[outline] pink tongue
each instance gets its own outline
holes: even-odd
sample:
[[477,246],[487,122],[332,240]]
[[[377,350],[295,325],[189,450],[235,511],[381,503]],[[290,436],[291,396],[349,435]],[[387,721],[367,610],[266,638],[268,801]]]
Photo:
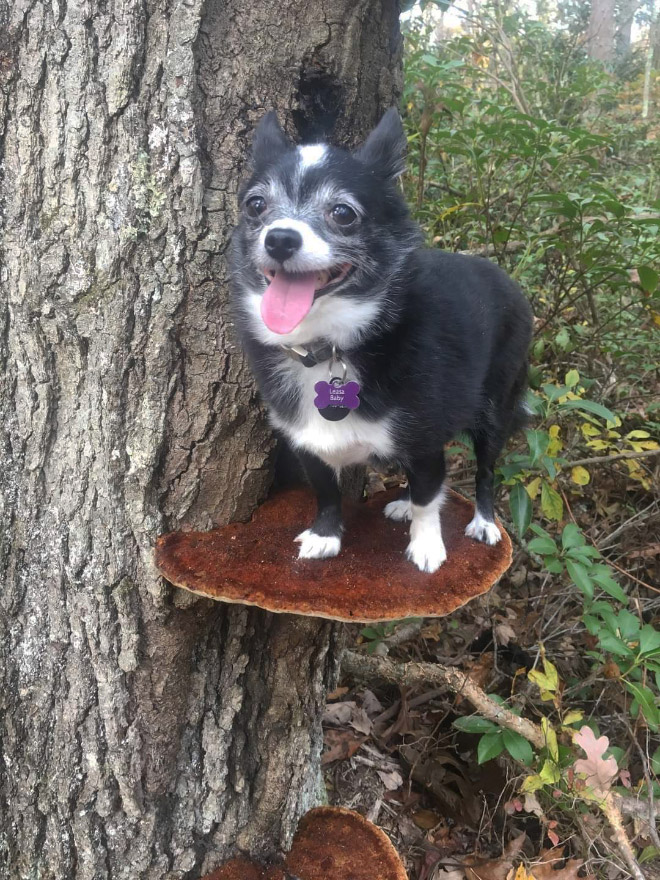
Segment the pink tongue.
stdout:
[[261,306],[261,314],[265,324],[272,331],[279,334],[286,334],[293,330],[304,318],[311,309],[314,298],[316,277],[316,273],[306,273],[293,278],[278,270],[263,296]]

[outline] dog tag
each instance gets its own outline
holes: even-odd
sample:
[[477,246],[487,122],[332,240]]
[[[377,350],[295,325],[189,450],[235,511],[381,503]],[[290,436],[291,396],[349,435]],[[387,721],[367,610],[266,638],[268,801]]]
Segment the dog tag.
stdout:
[[333,378],[331,382],[321,381],[317,382],[314,387],[317,395],[313,404],[318,408],[320,415],[327,420],[338,421],[346,417],[350,411],[359,407],[360,403],[359,395],[360,387],[359,383],[352,381],[345,383],[338,378]]

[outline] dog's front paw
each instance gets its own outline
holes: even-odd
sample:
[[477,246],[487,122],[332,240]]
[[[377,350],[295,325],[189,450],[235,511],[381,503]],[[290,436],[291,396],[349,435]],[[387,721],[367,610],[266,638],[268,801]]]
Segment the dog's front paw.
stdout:
[[465,529],[465,535],[474,539],[492,546],[501,541],[501,534],[497,525],[493,522],[485,519],[482,515],[477,512],[472,520]]
[[337,536],[322,536],[315,533],[309,528],[298,535],[294,540],[300,543],[298,558],[303,559],[311,559],[326,558],[336,556],[339,552],[341,548],[341,539]]
[[447,556],[444,544],[441,539],[436,535],[425,537],[418,537],[411,540],[406,551],[407,558],[411,561],[422,571],[428,573],[434,573],[445,561]]
[[395,521],[402,521],[411,520],[412,514],[411,503],[409,499],[402,499],[387,503],[383,512],[386,517]]

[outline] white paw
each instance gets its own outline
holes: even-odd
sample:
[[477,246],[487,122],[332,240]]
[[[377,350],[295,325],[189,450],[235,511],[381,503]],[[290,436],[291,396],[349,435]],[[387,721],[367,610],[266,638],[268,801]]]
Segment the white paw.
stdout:
[[384,507],[384,515],[388,518],[397,521],[404,521],[412,519],[412,513],[411,504],[409,499],[402,499],[390,502]]
[[436,532],[432,535],[428,536],[421,536],[411,540],[406,551],[407,558],[411,561],[423,572],[432,573],[436,571],[445,561],[447,556],[444,544],[441,537]]
[[499,529],[495,523],[485,519],[479,512],[476,512],[472,520],[465,529],[465,535],[492,546],[501,541],[501,534]]
[[298,558],[305,559],[333,557],[337,555],[341,548],[341,538],[334,536],[325,537],[314,533],[311,529],[307,529],[298,535],[295,539],[301,545],[299,551]]

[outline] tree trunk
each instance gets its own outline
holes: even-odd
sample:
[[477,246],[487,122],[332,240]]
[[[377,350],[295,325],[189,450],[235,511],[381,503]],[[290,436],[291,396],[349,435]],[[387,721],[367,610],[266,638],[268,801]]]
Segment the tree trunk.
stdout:
[[616,18],[616,30],[615,39],[616,57],[623,60],[631,55],[631,47],[632,29],[636,12],[639,6],[639,0],[621,0],[618,4]]
[[292,133],[311,138],[332,128],[339,143],[359,139],[401,91],[397,0],[145,0],[56,2],[0,0],[0,671],[0,877],[68,880],[198,878],[238,849],[263,857],[287,845],[299,814],[319,800],[320,714],[336,662],[338,628],[326,622],[224,607],[172,589],[154,571],[151,548],[158,532],[205,527],[248,516],[269,487],[272,441],[240,351],[231,338],[224,259],[251,130],[264,111],[275,105]]
[[586,47],[590,58],[605,63],[610,63],[614,60],[615,48],[615,0],[592,0],[586,39]]

